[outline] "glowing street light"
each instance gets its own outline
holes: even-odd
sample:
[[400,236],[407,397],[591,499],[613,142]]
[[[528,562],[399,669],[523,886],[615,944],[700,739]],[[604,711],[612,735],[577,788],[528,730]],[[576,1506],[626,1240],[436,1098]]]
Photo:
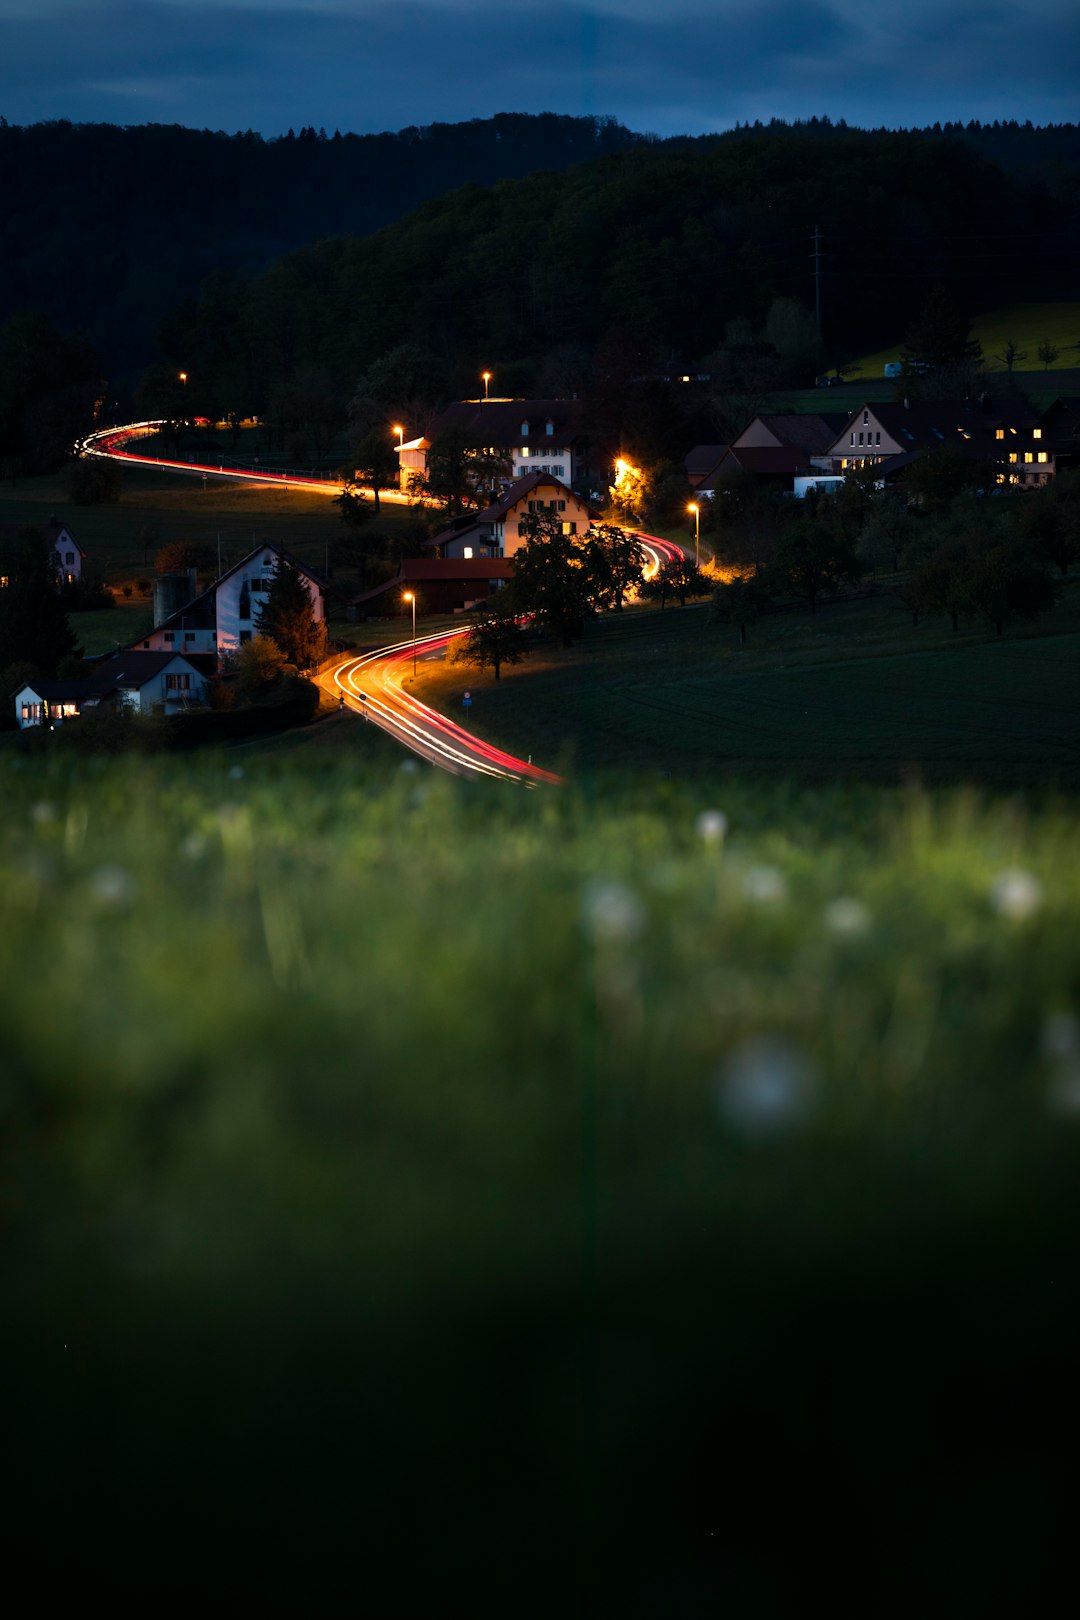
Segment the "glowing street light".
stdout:
[[403,445],[404,427],[399,424],[395,424],[391,430],[398,436],[398,448],[400,449]]
[[695,568],[699,567],[700,520],[700,509],[698,503],[690,503],[687,508],[688,512],[693,513],[695,524]]
[[182,371],[178,373],[178,378],[182,383],[186,384],[188,379],[188,375],[186,371]]
[[403,600],[410,603],[412,607],[412,632],[413,654],[413,673],[415,678],[416,672],[417,649],[416,646],[416,600],[414,592],[405,592],[403,595]]
[[481,374],[484,385],[484,397],[485,401],[489,401],[489,386],[492,375],[490,371],[485,371]]

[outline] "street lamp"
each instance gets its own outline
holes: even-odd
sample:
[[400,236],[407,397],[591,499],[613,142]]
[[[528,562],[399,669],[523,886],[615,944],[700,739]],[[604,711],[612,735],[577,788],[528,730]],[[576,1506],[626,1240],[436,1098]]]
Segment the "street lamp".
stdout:
[[403,600],[410,603],[412,607],[412,632],[413,654],[413,673],[415,678],[416,672],[416,662],[417,658],[416,639],[416,600],[414,592],[405,592],[403,595]]
[[399,424],[395,424],[391,430],[398,436],[398,449],[402,448],[403,446],[404,427]]
[[689,503],[687,510],[694,514],[695,528],[695,568],[699,567],[700,522],[700,509],[698,503]]
[[188,375],[185,370],[178,373],[178,378],[182,383],[186,384],[188,379]]
[[484,385],[484,397],[485,401],[489,401],[489,385],[492,375],[489,371],[485,371],[481,374]]

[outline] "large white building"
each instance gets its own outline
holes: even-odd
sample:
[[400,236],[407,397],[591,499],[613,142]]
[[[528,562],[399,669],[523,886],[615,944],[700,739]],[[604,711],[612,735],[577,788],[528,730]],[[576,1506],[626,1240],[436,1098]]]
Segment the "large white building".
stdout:
[[219,660],[237,649],[258,633],[257,618],[279,563],[283,559],[296,571],[308,591],[316,624],[325,620],[325,581],[297,559],[269,542],[257,547],[185,607],[172,614],[135,645],[141,650],[215,655]]
[[471,560],[486,557],[511,558],[524,542],[521,522],[531,514],[548,513],[558,516],[564,534],[585,534],[590,527],[591,514],[584,501],[557,477],[533,471],[506,490],[505,496],[485,509],[459,517],[427,544],[445,559]]
[[398,449],[401,488],[408,489],[411,476],[426,474],[428,453],[439,436],[451,432],[460,434],[467,448],[490,464],[492,459],[504,462],[507,477],[518,480],[537,472],[553,475],[569,486],[581,482],[586,475],[587,445],[582,429],[582,403],[574,400],[518,399],[462,400],[451,405],[430,425],[425,434],[402,444]]

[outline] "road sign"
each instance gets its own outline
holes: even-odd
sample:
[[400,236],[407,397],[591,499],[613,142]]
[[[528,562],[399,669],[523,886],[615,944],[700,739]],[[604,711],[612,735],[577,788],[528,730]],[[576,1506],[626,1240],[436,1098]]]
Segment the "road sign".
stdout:
[[467,690],[463,696],[463,706],[467,707],[471,706],[472,702],[471,693]]

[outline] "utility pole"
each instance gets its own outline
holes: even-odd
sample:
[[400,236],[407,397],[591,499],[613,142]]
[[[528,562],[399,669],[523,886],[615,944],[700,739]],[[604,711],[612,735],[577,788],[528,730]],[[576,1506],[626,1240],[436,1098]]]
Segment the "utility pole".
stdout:
[[822,335],[821,312],[821,268],[820,227],[815,224],[813,236],[813,252],[811,256],[814,262],[815,304],[815,314],[817,334],[820,343]]

